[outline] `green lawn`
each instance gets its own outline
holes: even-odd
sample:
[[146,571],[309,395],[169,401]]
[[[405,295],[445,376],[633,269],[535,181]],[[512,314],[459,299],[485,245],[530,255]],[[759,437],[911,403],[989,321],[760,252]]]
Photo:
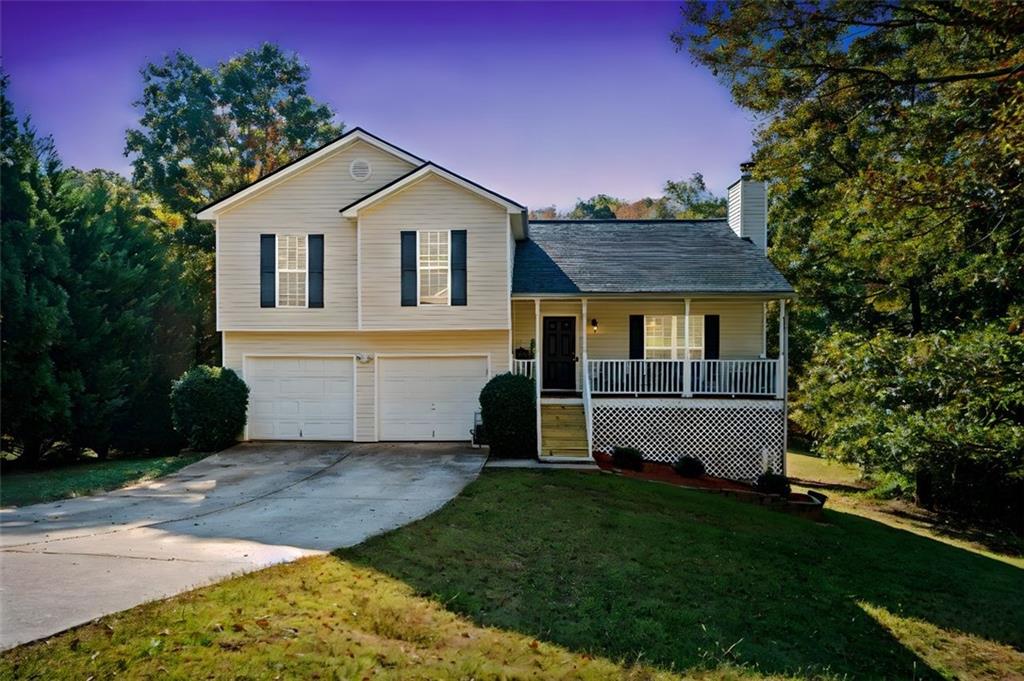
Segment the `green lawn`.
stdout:
[[872,481],[863,479],[859,469],[853,466],[801,453],[790,451],[787,455],[787,470],[796,491],[815,489],[828,495],[827,505],[835,510],[857,515],[982,554],[1024,569],[1024,538],[1004,529],[976,524],[930,512],[916,506],[909,500],[881,498],[871,492]]
[[863,481],[859,470],[854,466],[848,465],[814,456],[790,451],[787,455],[787,474],[798,487],[806,487],[799,482],[806,481],[828,487],[849,488],[853,489],[860,488],[866,489],[870,486],[867,482]]
[[1014,566],[863,518],[831,511],[823,525],[708,494],[606,475],[557,471],[487,471],[456,500],[426,519],[334,555],[281,566],[117,615],[0,657],[0,676],[26,678],[106,678],[123,669],[137,677],[214,678],[310,677],[315,672],[322,678],[655,678],[677,673],[715,680],[767,676],[793,678],[1011,678],[1024,671],[1024,572]]
[[91,494],[124,486],[171,473],[206,456],[206,454],[183,454],[163,457],[98,460],[49,469],[34,471],[5,472],[0,479],[0,503],[4,506],[20,506]]

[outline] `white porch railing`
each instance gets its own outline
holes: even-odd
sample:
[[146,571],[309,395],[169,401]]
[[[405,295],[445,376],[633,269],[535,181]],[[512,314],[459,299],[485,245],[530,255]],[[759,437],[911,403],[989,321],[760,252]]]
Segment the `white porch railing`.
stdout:
[[534,378],[535,372],[536,361],[532,359],[512,359],[512,374],[523,375],[529,378]]
[[591,392],[597,394],[662,395],[666,394],[772,396],[779,396],[779,359],[708,360],[602,360],[589,360],[588,370]]
[[592,397],[591,382],[589,374],[589,362],[584,354],[582,370],[583,372],[583,408],[584,410],[588,455],[592,457],[593,453],[593,420]]

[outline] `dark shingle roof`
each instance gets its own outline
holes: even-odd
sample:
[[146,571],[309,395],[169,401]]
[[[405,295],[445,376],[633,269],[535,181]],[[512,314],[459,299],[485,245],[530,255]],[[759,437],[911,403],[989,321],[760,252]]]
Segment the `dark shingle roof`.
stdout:
[[723,218],[719,220],[676,221],[530,221],[528,240],[517,242],[513,282],[513,294],[634,293],[792,293],[793,289],[757,246],[736,236]]

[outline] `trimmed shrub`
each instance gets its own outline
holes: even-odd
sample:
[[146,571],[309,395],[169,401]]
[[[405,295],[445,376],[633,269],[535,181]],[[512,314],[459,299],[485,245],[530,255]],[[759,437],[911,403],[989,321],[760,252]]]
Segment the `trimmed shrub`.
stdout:
[[484,386],[479,398],[484,431],[491,453],[497,456],[517,458],[533,458],[536,453],[536,398],[534,381],[524,376],[507,373],[495,376]]
[[754,485],[754,489],[760,493],[787,496],[792,492],[787,476],[770,472],[765,472],[758,477]]
[[674,463],[673,468],[678,475],[688,478],[702,478],[705,474],[705,465],[700,459],[690,456],[683,456]]
[[642,452],[636,448],[628,447],[613,447],[612,454],[612,462],[615,467],[621,469],[626,470],[643,471],[644,461]]
[[249,391],[247,386],[232,369],[201,365],[188,370],[171,385],[171,408],[174,427],[185,439],[194,451],[218,451],[233,444],[245,426]]

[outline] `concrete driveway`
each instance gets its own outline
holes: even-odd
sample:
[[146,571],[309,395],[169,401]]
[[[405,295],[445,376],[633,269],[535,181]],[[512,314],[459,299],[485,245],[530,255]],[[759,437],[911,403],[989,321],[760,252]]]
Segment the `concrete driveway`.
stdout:
[[150,600],[166,597],[236,574],[354,544],[432,513],[460,492],[479,472],[486,458],[477,450],[455,444],[352,444],[265,443],[240,445],[152,482],[104,494],[0,511],[0,648],[12,647]]

